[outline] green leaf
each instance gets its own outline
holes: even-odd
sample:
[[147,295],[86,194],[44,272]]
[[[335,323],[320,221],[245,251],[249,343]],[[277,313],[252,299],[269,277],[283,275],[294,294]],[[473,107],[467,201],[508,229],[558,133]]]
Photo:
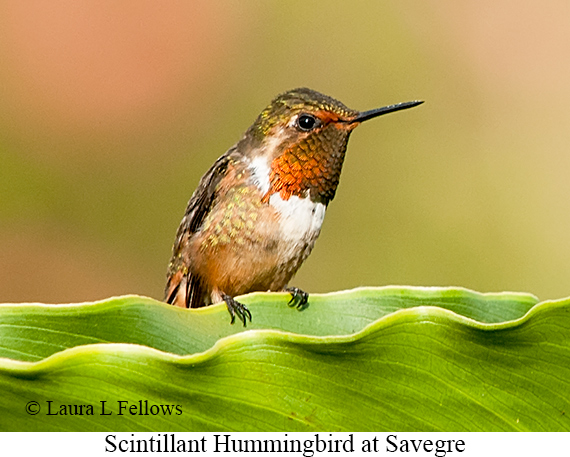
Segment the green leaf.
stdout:
[[[524,430],[549,431],[570,430],[570,299],[542,303],[529,294],[480,294],[462,289],[385,287],[360,289],[324,295],[310,295],[310,306],[302,311],[287,307],[288,294],[253,294],[239,298],[252,310],[253,322],[246,327],[229,324],[229,315],[223,304],[196,310],[177,309],[144,297],[129,296],[76,305],[0,305],[0,322],[0,426],[0,430],[117,430],[128,431],[285,430],[289,431],[338,430],[376,431],[383,430],[449,431]],[[83,408],[83,415],[71,415],[75,408],[63,407],[67,415],[55,415],[63,405],[91,405]],[[36,416],[26,413],[26,403],[36,400],[41,410]],[[102,401],[111,415],[102,415]]]

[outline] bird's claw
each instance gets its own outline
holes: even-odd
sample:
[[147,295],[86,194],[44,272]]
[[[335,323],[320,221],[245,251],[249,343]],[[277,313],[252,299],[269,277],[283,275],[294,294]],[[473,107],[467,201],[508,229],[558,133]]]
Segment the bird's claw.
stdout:
[[300,289],[296,287],[286,287],[285,290],[290,293],[292,297],[288,304],[291,307],[295,307],[300,310],[302,310],[306,308],[308,304],[308,300],[309,294]]
[[231,324],[234,324],[236,316],[243,322],[244,327],[246,327],[247,319],[251,322],[252,321],[252,317],[251,313],[247,307],[243,304],[239,302],[232,297],[226,294],[222,294],[222,298],[226,304],[231,317]]

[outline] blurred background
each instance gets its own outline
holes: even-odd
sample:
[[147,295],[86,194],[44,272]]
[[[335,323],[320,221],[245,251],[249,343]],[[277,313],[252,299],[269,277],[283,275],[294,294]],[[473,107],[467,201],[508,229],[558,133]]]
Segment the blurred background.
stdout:
[[288,2],[245,1],[38,0],[33,3],[3,0],[0,7],[0,302],[38,301],[56,303],[92,300],[132,292],[161,299],[172,243],[186,204],[204,171],[233,144],[277,93],[304,85],[332,96],[361,111],[414,98],[427,101],[423,106],[381,118],[358,128],[352,135],[338,192],[328,211],[319,241],[292,284],[311,292],[325,292],[365,285],[458,285],[482,291],[530,291],[543,299],[570,296],[570,84],[570,6],[569,2],[463,1],[370,1]]

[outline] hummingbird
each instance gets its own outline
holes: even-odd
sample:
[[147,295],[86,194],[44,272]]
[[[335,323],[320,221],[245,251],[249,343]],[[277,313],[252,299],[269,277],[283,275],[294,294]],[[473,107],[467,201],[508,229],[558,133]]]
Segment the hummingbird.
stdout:
[[362,112],[353,110],[331,97],[307,88],[297,88],[278,95],[261,113],[239,141],[217,160],[201,179],[188,204],[177,233],[167,273],[165,301],[178,307],[195,308],[225,301],[233,324],[237,315],[244,325],[253,317],[247,307],[234,297],[256,291],[288,291],[291,295],[290,305],[304,308],[308,302],[308,294],[299,288],[289,286],[289,282],[309,255],[320,232],[327,206],[335,196],[350,134],[361,123],[378,116],[420,105],[422,101],[404,102]]

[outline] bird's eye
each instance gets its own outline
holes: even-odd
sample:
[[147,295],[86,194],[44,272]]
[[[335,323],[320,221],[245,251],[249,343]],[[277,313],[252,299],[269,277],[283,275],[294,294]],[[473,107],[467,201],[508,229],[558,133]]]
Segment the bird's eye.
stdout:
[[306,132],[310,131],[315,128],[318,124],[317,120],[313,115],[305,114],[301,114],[297,119],[296,124],[297,128],[302,131]]

